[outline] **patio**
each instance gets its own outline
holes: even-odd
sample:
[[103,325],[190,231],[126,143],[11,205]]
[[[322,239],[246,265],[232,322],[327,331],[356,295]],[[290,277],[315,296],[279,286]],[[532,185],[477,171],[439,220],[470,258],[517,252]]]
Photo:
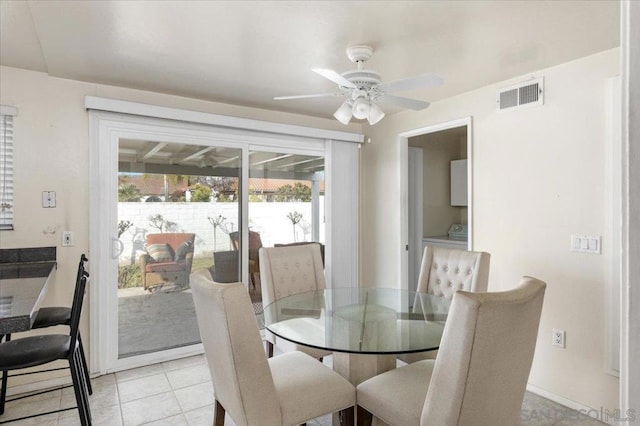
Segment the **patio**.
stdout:
[[[141,287],[133,287],[118,290],[119,321],[119,357],[128,357],[146,353],[199,343],[200,339],[192,296],[191,289],[176,291],[169,285],[152,294]],[[259,314],[262,310],[261,297],[259,293],[260,283],[258,275],[256,282],[258,293],[251,297],[255,299],[254,306],[254,311]]]

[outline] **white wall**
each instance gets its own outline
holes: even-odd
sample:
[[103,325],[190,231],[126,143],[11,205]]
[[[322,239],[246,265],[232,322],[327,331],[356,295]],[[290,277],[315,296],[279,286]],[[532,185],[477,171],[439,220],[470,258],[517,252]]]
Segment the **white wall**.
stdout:
[[[398,260],[401,242],[398,200],[399,179],[397,133],[468,116],[473,116],[474,249],[492,253],[489,291],[513,288],[524,274],[538,277],[548,283],[530,383],[543,390],[590,407],[618,408],[618,379],[605,373],[604,303],[607,253],[612,249],[604,232],[607,194],[604,184],[605,122],[605,80],[619,73],[619,50],[615,49],[534,73],[545,78],[545,106],[497,114],[495,110],[495,91],[509,82],[489,86],[435,103],[423,112],[407,112],[389,117],[365,132],[373,141],[362,146],[362,228],[368,230],[362,234],[363,285],[384,286],[397,280],[400,274]],[[603,255],[597,255],[568,252],[571,233],[603,236]],[[566,330],[566,349],[551,347],[551,331],[553,327]]]

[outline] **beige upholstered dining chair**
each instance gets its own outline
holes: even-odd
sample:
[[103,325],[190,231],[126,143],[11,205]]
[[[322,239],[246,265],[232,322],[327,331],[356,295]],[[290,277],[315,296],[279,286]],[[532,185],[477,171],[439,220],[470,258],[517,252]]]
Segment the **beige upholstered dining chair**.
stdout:
[[422,360],[387,372],[365,381],[357,387],[358,425],[370,424],[371,414],[392,425],[410,426],[415,425],[515,425],[520,423],[521,408],[533,357],[546,284],[534,278],[523,277],[518,287],[510,291],[489,293],[475,293],[459,291],[455,294],[445,327],[442,343],[436,360]]
[[308,355],[298,352],[287,353],[269,359],[265,357],[257,324],[248,293],[242,283],[223,284],[212,281],[207,270],[203,269],[191,274],[191,285],[198,324],[208,363],[215,395],[214,426],[223,426],[226,412],[238,426],[286,426],[303,424],[307,421],[329,413],[340,411],[347,424],[353,424],[355,400],[355,389],[347,380]]
[[[445,297],[452,298],[455,292],[459,290],[474,292],[483,292],[487,291],[490,260],[490,254],[486,252],[481,252],[451,249],[427,246],[424,250],[417,287],[417,291]],[[397,357],[403,361],[409,363],[425,359],[434,359],[438,351],[430,351],[417,353],[403,354]],[[420,300],[416,298],[416,304]]]
[[[259,250],[260,261],[260,271],[263,305],[265,306],[283,297],[304,292],[326,289],[323,265],[319,244],[302,245],[263,248]],[[300,345],[278,338],[265,329],[268,357],[273,356],[273,347],[277,342],[279,350],[286,352],[296,350],[304,352],[316,358],[321,359],[325,356],[330,355],[330,351],[322,350]]]

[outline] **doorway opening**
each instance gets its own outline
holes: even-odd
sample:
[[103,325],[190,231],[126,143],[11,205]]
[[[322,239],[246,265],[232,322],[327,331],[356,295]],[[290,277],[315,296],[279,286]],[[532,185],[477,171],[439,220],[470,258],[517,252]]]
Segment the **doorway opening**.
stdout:
[[418,279],[423,250],[426,245],[466,250],[472,249],[472,140],[471,117],[401,133],[399,137],[399,144],[401,167],[401,232],[403,244],[400,251],[402,288],[415,291]]

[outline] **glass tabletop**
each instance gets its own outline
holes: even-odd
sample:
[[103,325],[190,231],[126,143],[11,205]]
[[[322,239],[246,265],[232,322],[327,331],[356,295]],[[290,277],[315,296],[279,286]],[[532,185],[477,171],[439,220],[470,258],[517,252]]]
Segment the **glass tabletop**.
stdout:
[[370,354],[396,354],[438,349],[442,335],[451,299],[427,294],[387,288],[344,288],[340,289],[328,289],[291,295],[280,299],[264,308],[264,326],[275,335],[298,344],[339,352]]

